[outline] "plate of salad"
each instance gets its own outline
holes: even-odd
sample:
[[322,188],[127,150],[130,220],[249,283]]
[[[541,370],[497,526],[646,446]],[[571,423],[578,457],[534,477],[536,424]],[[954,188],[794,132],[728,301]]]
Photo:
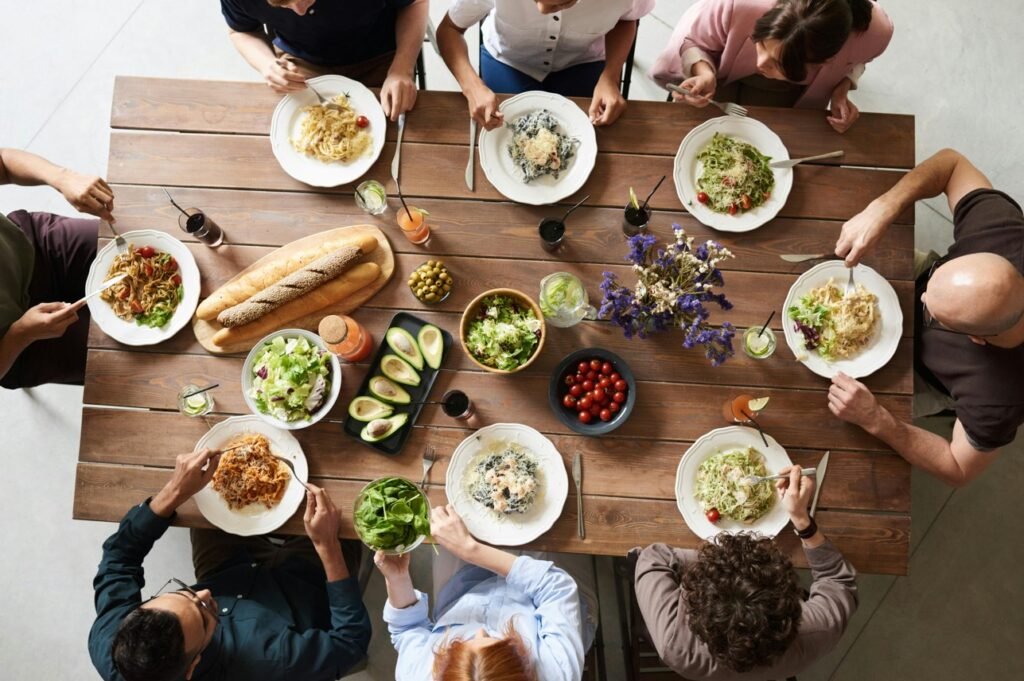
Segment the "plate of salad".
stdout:
[[289,430],[303,429],[319,421],[331,410],[340,393],[342,374],[338,357],[327,351],[318,335],[302,329],[286,329],[266,336],[254,346],[246,358],[242,372],[243,395],[249,410],[271,424]]
[[682,141],[675,157],[674,176],[677,193],[686,210],[702,223],[717,230],[729,232],[746,232],[757,228],[774,218],[785,204],[792,187],[793,169],[769,168],[769,162],[789,159],[789,153],[779,137],[764,124],[754,119],[724,116],[709,120],[690,131]]
[[786,451],[772,436],[766,435],[767,448],[756,430],[742,426],[730,426],[713,430],[699,438],[684,454],[677,469],[676,490],[677,507],[689,528],[702,539],[710,539],[721,532],[735,533],[753,531],[769,537],[777,535],[789,521],[789,517],[779,500],[772,481],[749,485],[745,479],[748,475],[773,475],[793,464]]
[[465,352],[476,365],[487,371],[506,374],[519,371],[530,365],[539,354],[545,342],[545,326],[543,314],[538,304],[522,292],[512,289],[492,289],[477,296],[467,307],[462,317],[460,334]]
[[411,551],[420,545],[430,534],[429,512],[430,508],[428,499],[412,482],[400,477],[383,477],[368,483],[356,498],[353,511],[353,520],[356,531],[363,543],[373,551],[380,550],[390,555],[400,555]]

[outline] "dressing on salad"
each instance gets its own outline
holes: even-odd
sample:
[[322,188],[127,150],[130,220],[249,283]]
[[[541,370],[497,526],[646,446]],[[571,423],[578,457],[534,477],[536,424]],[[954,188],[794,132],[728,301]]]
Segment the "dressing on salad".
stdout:
[[541,335],[541,322],[531,308],[522,305],[512,297],[499,295],[485,297],[480,303],[477,318],[469,324],[466,336],[466,346],[474,358],[484,365],[506,371],[512,371],[529,361],[536,349]]
[[309,419],[314,411],[323,404],[330,391],[331,384],[329,355],[303,337],[288,338],[278,336],[265,343],[252,365],[252,385],[249,393],[260,412],[286,422]]

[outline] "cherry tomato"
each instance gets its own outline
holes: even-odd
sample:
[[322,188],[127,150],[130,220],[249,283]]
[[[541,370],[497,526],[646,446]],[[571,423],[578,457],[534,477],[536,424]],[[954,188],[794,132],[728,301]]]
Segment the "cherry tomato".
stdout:
[[718,510],[713,508],[706,511],[706,517],[708,521],[714,524],[718,522],[720,518],[720,514]]
[[181,285],[182,281],[182,279],[180,275],[175,274],[172,278],[172,282],[177,286]]
[[592,381],[597,380],[598,376],[598,372],[592,370],[587,372],[586,377],[588,379]]
[[618,382],[622,378],[620,374],[616,372],[614,372],[609,376],[610,380],[614,383]]
[[580,411],[578,414],[579,421],[585,424],[588,424],[592,422],[593,418],[589,411]]
[[139,302],[135,300],[130,300],[130,307],[132,314],[140,314],[144,312],[144,308],[142,306]]
[[603,388],[607,387],[611,385],[611,380],[607,377],[603,377],[598,381],[597,386]]
[[572,375],[567,375],[564,380],[565,384],[571,386],[575,384],[576,380],[574,376]]
[[749,210],[752,205],[752,199],[746,194],[741,195],[741,205],[744,210]]
[[584,391],[588,393],[594,389],[594,384],[592,380],[588,379],[581,384]]
[[578,384],[571,386],[569,393],[572,397],[578,398],[584,393],[582,386]]
[[614,387],[616,391],[620,392],[624,392],[628,389],[628,385],[625,381],[620,379],[614,382]]
[[178,267],[177,263],[172,256],[169,260],[163,264],[163,269],[168,272],[172,272],[177,271]]
[[578,405],[581,410],[589,410],[593,403],[592,396],[586,395],[578,400]]
[[616,402],[621,404],[625,402],[627,398],[626,394],[623,392],[617,392],[613,395],[612,399]]
[[738,212],[738,208],[736,204],[733,204],[729,206],[728,211],[729,215],[734,215]]
[[146,245],[138,248],[136,252],[143,258],[149,258],[153,257],[156,253],[154,247]]
[[590,370],[589,363],[584,361],[579,363],[577,369],[578,373],[585,374]]
[[598,417],[602,409],[601,405],[597,404],[593,404],[589,410],[590,414],[595,417]]
[[600,360],[595,358],[591,360],[589,365],[590,369],[596,372],[601,370],[602,364]]
[[356,122],[357,127],[362,128],[366,128],[369,124],[369,119],[365,116],[361,115],[357,117]]
[[613,365],[609,362],[604,362],[601,367],[601,373],[606,376],[611,375],[614,371]]
[[621,408],[619,403],[612,401],[613,402],[609,403],[608,408],[613,414],[618,412]]
[[146,274],[147,277],[151,277],[153,275],[154,269],[152,265],[148,263],[144,263],[144,270]]
[[708,202],[709,198],[708,194],[702,191],[697,193],[697,198],[698,202],[704,204]]
[[601,420],[606,422],[611,420],[612,416],[610,409],[605,408],[600,411],[599,416]]
[[572,395],[566,395],[563,399],[563,406],[570,409],[575,409],[576,405],[576,398]]

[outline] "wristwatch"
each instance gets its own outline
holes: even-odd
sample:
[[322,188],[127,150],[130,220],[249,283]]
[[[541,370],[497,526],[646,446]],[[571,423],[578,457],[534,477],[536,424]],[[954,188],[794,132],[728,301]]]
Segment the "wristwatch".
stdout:
[[809,539],[817,533],[818,527],[813,517],[812,517],[808,526],[803,531],[799,530],[794,527],[794,532],[800,539],[804,540]]

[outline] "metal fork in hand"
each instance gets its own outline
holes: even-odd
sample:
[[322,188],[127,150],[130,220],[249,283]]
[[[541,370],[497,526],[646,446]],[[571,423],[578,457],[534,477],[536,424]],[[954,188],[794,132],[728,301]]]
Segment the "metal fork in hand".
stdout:
[[308,491],[313,492],[310,488],[297,474],[294,465],[291,460],[277,455],[271,454],[274,458],[283,462],[284,462],[291,471],[294,479],[295,479]]
[[849,296],[855,292],[854,273],[854,268],[850,266],[848,280],[846,284],[845,289],[844,296]]
[[[745,481],[752,486],[762,482],[789,478],[789,474],[777,474],[779,475],[763,476],[756,476],[754,475],[746,476]],[[816,468],[805,468],[801,470],[801,476],[815,476],[817,471]]]
[[[728,115],[738,117],[746,117],[748,113],[747,109],[735,103],[724,103],[709,99],[709,103],[715,106]],[[672,91],[682,95],[688,95],[692,96],[690,91],[686,89],[670,83],[666,86]]]
[[326,98],[322,95],[311,85],[307,81],[306,86],[310,91],[312,91],[317,98],[321,106],[322,106],[326,109],[340,111],[343,109],[338,104],[331,99]]
[[421,490],[425,490],[426,485],[429,477],[429,473],[436,460],[436,456],[434,448],[428,444],[424,451],[422,462],[423,470],[423,474],[420,485]]
[[127,243],[125,239],[118,233],[111,222],[107,221],[106,223],[111,231],[115,237],[115,245],[119,252],[127,251]]

